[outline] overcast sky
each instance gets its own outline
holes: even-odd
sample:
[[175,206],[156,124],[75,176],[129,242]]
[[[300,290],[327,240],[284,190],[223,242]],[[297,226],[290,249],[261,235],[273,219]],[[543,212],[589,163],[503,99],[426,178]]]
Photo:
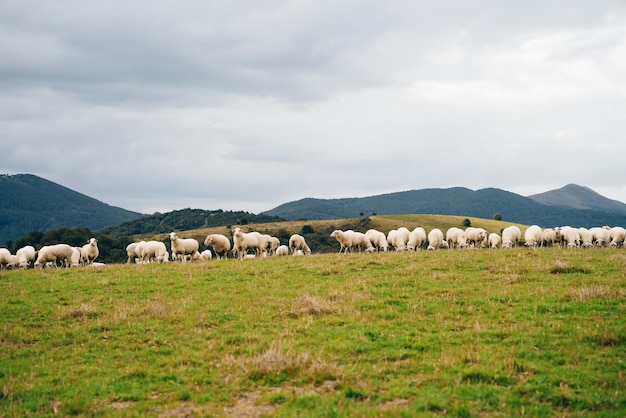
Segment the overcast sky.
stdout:
[[497,187],[527,196],[573,183],[587,186],[608,197],[626,202],[626,1],[547,0],[508,2],[498,0],[368,1],[277,0],[273,1],[90,1],[0,0],[0,173],[33,173],[115,206],[146,213],[186,208],[262,211],[305,197],[329,198],[356,197],[414,189],[462,186],[474,189]]

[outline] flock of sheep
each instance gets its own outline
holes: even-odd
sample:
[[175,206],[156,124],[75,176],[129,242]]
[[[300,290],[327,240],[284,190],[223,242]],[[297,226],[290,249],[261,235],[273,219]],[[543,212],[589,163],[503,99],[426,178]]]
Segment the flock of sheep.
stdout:
[[[483,228],[468,227],[464,230],[457,227],[450,227],[445,234],[438,228],[434,228],[427,234],[424,228],[418,227],[411,231],[405,227],[391,230],[386,234],[373,228],[364,233],[348,230],[335,230],[329,235],[340,243],[340,253],[360,251],[367,253],[388,251],[390,248],[398,252],[415,251],[422,249],[435,250],[442,248],[511,248],[517,246],[523,239],[524,245],[533,248],[544,246],[562,246],[569,248],[611,247],[616,248],[625,246],[626,229],[622,227],[575,228],[567,226],[543,229],[536,225],[529,226],[523,233],[517,226],[512,225],[502,230],[502,234],[489,233]],[[297,234],[291,235],[288,245],[281,245],[279,238],[257,232],[245,232],[240,228],[234,228],[232,246],[229,238],[220,234],[209,234],[204,241],[204,246],[213,248],[199,252],[199,242],[192,238],[181,238],[174,232],[170,233],[171,255],[162,241],[142,241],[129,244],[126,249],[128,257],[127,262],[140,264],[157,262],[220,259],[226,258],[231,249],[233,257],[240,259],[272,256],[299,255],[311,254],[311,250],[302,235]],[[94,265],[99,253],[96,238],[91,238],[83,247],[73,247],[67,244],[44,246],[38,252],[31,246],[21,247],[14,256],[5,248],[0,248],[0,268],[23,268],[33,267]]]

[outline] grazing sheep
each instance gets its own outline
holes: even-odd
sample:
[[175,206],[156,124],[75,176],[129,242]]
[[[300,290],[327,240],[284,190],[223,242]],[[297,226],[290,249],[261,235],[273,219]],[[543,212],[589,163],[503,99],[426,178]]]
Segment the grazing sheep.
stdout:
[[467,241],[467,245],[474,248],[483,248],[487,245],[488,241],[488,234],[486,230],[482,228],[472,227],[468,227],[465,231]]
[[518,226],[513,225],[506,228],[502,231],[502,248],[511,248],[516,247],[518,242],[521,238],[521,231]]
[[581,246],[584,248],[590,248],[594,246],[593,241],[594,241],[593,234],[587,228],[581,227],[578,230],[581,242]]
[[179,238],[175,232],[171,232],[169,235],[171,243],[172,260],[179,260],[186,261],[186,256],[190,255],[192,259],[197,256],[199,245],[198,241],[192,238]]
[[203,260],[211,260],[212,258],[212,252],[209,250],[205,250],[200,253],[200,259]]
[[420,227],[416,227],[410,234],[409,239],[407,243],[407,249],[410,251],[415,251],[420,250],[427,240],[427,236],[424,228]]
[[138,242],[134,242],[132,243],[127,245],[126,249],[127,257],[127,264],[130,264],[131,262],[135,262],[138,256],[136,252],[136,248],[139,243]]
[[626,230],[622,227],[614,227],[609,230],[611,239],[609,246],[613,248],[617,248],[624,245],[624,241],[626,240]]
[[267,249],[268,255],[276,255],[276,251],[281,244],[279,238],[273,236],[269,236]]
[[343,252],[347,254],[348,250],[352,251],[353,247],[354,231],[350,230],[343,231],[341,230],[334,230],[330,235],[330,237],[335,238],[340,244],[340,248],[339,253]]
[[381,251],[386,252],[388,249],[388,244],[387,239],[384,233],[379,231],[375,229],[369,229],[365,234],[370,241],[372,245],[378,253]]
[[580,246],[581,239],[580,238],[580,234],[577,228],[573,228],[569,226],[563,226],[559,228],[563,240],[566,244],[567,248],[575,248]]
[[276,249],[275,254],[277,256],[285,256],[289,255],[289,247],[286,245],[281,245]]
[[370,253],[376,251],[366,234],[359,232],[354,232],[353,240],[352,245],[360,251],[364,251]]
[[532,249],[536,249],[543,241],[543,232],[538,225],[532,225],[526,229],[524,233],[524,237],[525,245]]
[[492,249],[496,249],[500,247],[501,243],[501,236],[496,233],[492,233],[488,235],[488,239],[489,247]]
[[73,251],[71,247],[67,244],[55,244],[57,245],[44,246],[39,250],[37,259],[34,264],[35,267],[40,268],[45,266],[49,262],[56,266],[56,262],[59,261],[63,267],[64,266],[69,267],[71,263],[71,259]]
[[0,268],[4,269],[10,266],[13,262],[12,257],[10,251],[6,248],[0,248]]
[[429,232],[427,237],[429,245],[428,246],[428,250],[436,250],[439,248],[448,248],[448,244],[443,235],[442,230],[435,228]]
[[603,247],[609,244],[611,242],[609,229],[602,227],[593,227],[588,230],[592,233],[593,241],[597,247]]
[[143,256],[144,252],[144,248],[146,244],[146,242],[142,240],[138,242],[134,248],[135,253],[137,258],[136,257],[136,261],[139,265],[144,263]]
[[290,237],[289,242],[289,247],[293,255],[296,255],[297,251],[299,250],[306,254],[311,254],[311,251],[308,245],[307,245],[304,237],[298,234],[295,234]]
[[81,258],[82,260],[81,253],[81,247],[72,247],[72,255],[70,261],[70,266],[73,267],[77,267],[81,265]]
[[36,258],[36,252],[33,246],[27,245],[17,250],[16,254],[19,268],[27,268],[31,266],[34,262]]
[[245,233],[238,227],[233,230],[233,253],[240,259],[244,258],[249,250],[253,250],[255,252],[255,256],[260,256],[263,252],[263,242],[258,232]]
[[562,237],[559,229],[547,228],[542,231],[542,241],[541,246],[546,245],[554,246],[555,244],[560,246],[560,244]]
[[138,255],[143,263],[149,263],[156,262],[161,263],[169,261],[169,254],[167,250],[166,246],[163,242],[159,241],[152,240],[144,243],[141,247],[142,253]]
[[407,250],[407,246],[410,236],[410,231],[405,227],[401,227],[396,230],[394,229],[390,230],[387,236],[387,240],[389,245],[393,246],[397,252],[402,252]]
[[458,247],[459,248],[467,248],[467,241],[465,233],[462,229],[455,227],[450,227],[446,232],[446,241],[448,242],[449,248],[453,249]]
[[80,250],[80,257],[82,265],[88,265],[92,263],[97,258],[99,254],[99,250],[97,244],[97,240],[94,238],[90,238],[87,244],[83,245]]
[[204,242],[204,246],[212,246],[215,255],[217,259],[226,258],[228,252],[231,248],[231,244],[229,239],[225,236],[220,234],[211,234],[207,236]]

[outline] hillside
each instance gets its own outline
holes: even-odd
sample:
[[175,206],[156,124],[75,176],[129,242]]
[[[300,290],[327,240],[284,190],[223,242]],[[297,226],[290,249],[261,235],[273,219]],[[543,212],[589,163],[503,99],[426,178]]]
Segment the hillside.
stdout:
[[626,204],[615,200],[609,199],[586,187],[573,184],[569,184],[561,188],[529,196],[527,197],[541,204],[546,205],[563,207],[577,209],[602,211],[606,212],[626,214]]
[[466,188],[456,187],[447,189],[427,189],[407,191],[360,198],[328,199],[318,199],[308,198],[283,204],[264,213],[288,219],[321,219],[344,218],[373,214],[409,214],[413,213],[436,214],[477,217],[488,219],[499,213],[504,221],[526,224],[536,224],[546,227],[569,224],[576,226],[615,225],[626,225],[626,213],[609,213],[596,210],[586,210],[545,205],[520,195],[494,188],[488,188],[475,191]]
[[0,241],[0,245],[16,238],[25,236],[32,231],[44,231],[65,227],[85,227],[91,229],[98,229],[121,223],[128,220],[140,218],[142,214],[112,206],[35,175],[25,174],[16,175],[0,175]]

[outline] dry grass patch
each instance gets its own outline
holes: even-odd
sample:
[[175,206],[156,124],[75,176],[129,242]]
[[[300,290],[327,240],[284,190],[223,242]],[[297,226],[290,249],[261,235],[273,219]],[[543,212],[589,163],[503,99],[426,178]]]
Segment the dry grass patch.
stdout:
[[305,295],[296,298],[292,303],[286,315],[293,318],[299,318],[305,316],[317,316],[334,313],[335,310],[332,304],[315,296]]
[[618,298],[622,299],[625,297],[625,293],[623,289],[614,289],[603,286],[590,286],[572,290],[566,295],[568,299],[574,301],[583,302],[587,300],[598,299],[603,299]]
[[144,313],[149,316],[158,319],[168,319],[174,317],[176,313],[176,311],[172,305],[172,303],[160,298],[156,298],[149,301],[144,309]]
[[553,266],[549,270],[551,274],[556,274],[579,273],[588,273],[591,272],[587,269],[573,266],[568,263],[563,262],[559,260],[556,260]]
[[97,317],[98,313],[96,309],[92,304],[88,303],[81,303],[80,305],[71,307],[60,314],[61,319],[69,319],[76,318],[85,319]]

